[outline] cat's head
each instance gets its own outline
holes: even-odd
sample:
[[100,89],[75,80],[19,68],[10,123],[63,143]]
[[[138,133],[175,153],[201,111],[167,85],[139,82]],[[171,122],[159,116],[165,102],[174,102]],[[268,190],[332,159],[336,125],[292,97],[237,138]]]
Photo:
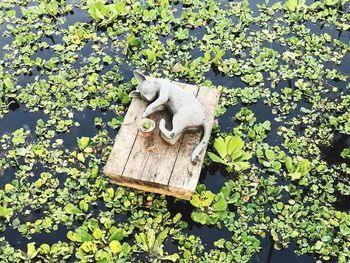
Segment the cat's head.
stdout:
[[158,85],[154,80],[154,78],[149,77],[137,70],[134,70],[133,73],[138,83],[137,89],[129,94],[130,97],[134,97],[139,96],[143,99],[147,101],[154,101],[156,98],[159,91],[159,89]]

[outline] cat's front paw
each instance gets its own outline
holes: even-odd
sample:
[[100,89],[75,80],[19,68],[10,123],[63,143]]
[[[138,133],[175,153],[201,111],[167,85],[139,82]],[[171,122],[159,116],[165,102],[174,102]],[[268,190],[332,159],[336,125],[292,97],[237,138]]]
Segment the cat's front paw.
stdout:
[[142,114],[142,118],[147,118],[149,115],[150,114],[146,111]]

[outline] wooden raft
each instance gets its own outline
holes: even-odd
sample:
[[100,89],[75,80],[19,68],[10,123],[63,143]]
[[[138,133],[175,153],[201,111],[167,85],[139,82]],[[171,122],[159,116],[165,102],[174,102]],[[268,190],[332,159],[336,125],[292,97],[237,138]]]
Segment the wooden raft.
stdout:
[[[142,114],[147,106],[146,102],[138,98],[134,98],[130,105],[122,125],[117,136],[107,163],[104,169],[104,173],[109,177],[111,182],[145,191],[169,195],[182,199],[189,200],[194,192],[196,188],[199,178],[202,164],[204,159],[205,149],[201,154],[199,160],[196,165],[192,165],[190,158],[192,151],[201,139],[202,132],[192,133],[187,133],[174,145],[167,144],[161,137],[159,129],[159,122],[161,118],[165,118],[167,125],[167,129],[171,129],[171,115],[166,111],[158,112],[148,116],[156,122],[156,128],[148,137],[138,130],[138,124],[142,118]],[[175,83],[188,92],[193,93],[205,108],[208,124],[212,127],[214,121],[215,111],[221,93],[217,90],[180,83]]]

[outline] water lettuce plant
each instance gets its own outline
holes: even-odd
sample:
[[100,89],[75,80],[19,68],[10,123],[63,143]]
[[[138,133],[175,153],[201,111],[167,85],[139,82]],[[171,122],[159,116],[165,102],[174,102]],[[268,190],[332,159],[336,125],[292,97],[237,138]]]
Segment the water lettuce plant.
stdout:
[[179,254],[175,253],[171,255],[164,255],[163,246],[164,246],[163,242],[167,237],[169,230],[170,229],[166,228],[159,233],[157,235],[153,229],[151,229],[145,228],[145,232],[140,233],[135,235],[135,239],[137,246],[140,250],[148,253],[151,258],[153,257],[157,258],[161,260],[166,260],[174,262],[178,259],[179,259]]
[[208,157],[215,162],[225,164],[227,171],[234,171],[239,172],[247,169],[250,165],[248,161],[252,157],[251,153],[243,151],[244,143],[240,137],[236,136],[229,135],[224,138],[220,137],[216,138],[214,142],[214,147],[220,156],[208,151]]
[[189,202],[198,209],[196,211],[192,212],[191,217],[194,221],[204,225],[205,224],[215,224],[219,221],[223,220],[228,216],[227,209],[228,205],[222,192],[216,195],[210,191],[206,191],[204,185],[200,185],[196,188],[198,189],[198,193],[194,194]]

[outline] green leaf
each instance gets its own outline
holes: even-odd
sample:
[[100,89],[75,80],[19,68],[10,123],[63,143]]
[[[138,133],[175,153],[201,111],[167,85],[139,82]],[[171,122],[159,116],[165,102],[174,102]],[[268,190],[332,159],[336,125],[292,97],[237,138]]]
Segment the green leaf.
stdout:
[[223,163],[223,164],[227,163],[225,161],[215,154],[211,152],[208,152],[208,155],[211,160],[218,163]]
[[292,238],[296,238],[299,234],[296,230],[293,230],[291,234],[291,236]]
[[30,242],[32,243],[28,243],[27,246],[27,253],[28,259],[32,259],[36,257],[35,256],[39,253],[38,252],[35,247],[35,242]]
[[4,206],[0,206],[0,218],[2,217],[6,219],[8,221],[9,221],[13,214],[13,210],[10,208],[8,208]]
[[127,243],[123,243],[122,247],[121,252],[123,255],[128,255],[130,253],[131,249],[130,245]]
[[5,86],[10,90],[13,90],[14,86],[14,85],[13,81],[9,78],[5,78],[3,82],[4,82]]
[[92,236],[88,233],[88,229],[86,226],[82,226],[82,227],[77,228],[75,232],[71,231],[70,230],[67,234],[67,238],[71,240],[71,241],[78,242],[82,243],[82,242],[86,241],[90,241],[94,240],[93,236]]
[[227,209],[227,203],[222,194],[220,193],[216,196],[216,200],[214,204],[213,205],[213,211],[223,211]]
[[110,251],[100,249],[96,251],[95,256],[95,261],[93,262],[100,263],[118,262],[122,262],[124,261],[116,260],[118,261],[114,261],[114,257]]
[[176,253],[174,253],[174,254],[161,257],[160,259],[162,260],[166,260],[170,261],[175,262],[180,259],[180,256]]
[[281,8],[281,4],[282,3],[278,2],[272,5],[272,9],[276,10]]
[[141,42],[137,37],[134,36],[136,35],[128,35],[127,40],[128,45],[132,47],[136,47],[140,46]]
[[79,203],[79,206],[82,211],[87,212],[89,208],[89,205],[83,200],[82,199]]
[[323,245],[323,242],[318,240],[315,245],[315,249],[318,250],[320,250]]
[[164,240],[165,240],[168,235],[169,230],[170,229],[166,228],[160,232],[157,236],[154,242],[153,247],[154,252],[155,252],[160,255],[164,254],[162,249]]
[[124,234],[126,234],[124,229],[115,227],[116,226],[112,226],[109,231],[110,237],[109,236],[109,241],[115,240],[118,241],[122,240],[126,235]]
[[278,241],[279,239],[278,235],[274,229],[271,230],[271,235],[274,241]]
[[235,136],[228,142],[233,146],[229,146],[230,150],[231,148],[229,155],[231,155],[232,158],[235,159],[240,156],[241,156],[241,151],[244,146],[244,142],[243,141],[240,137],[236,136]]
[[208,215],[206,213],[200,212],[192,212],[191,217],[194,221],[204,225],[204,223],[205,225],[208,218]]
[[202,194],[206,189],[206,188],[205,184],[198,184],[196,188],[196,191],[200,194]]
[[120,1],[116,2],[118,3],[115,3],[114,7],[117,12],[122,15],[124,15],[126,12],[125,6],[124,2]]
[[100,228],[96,228],[93,232],[92,234],[94,238],[99,240],[100,239],[103,237],[103,233],[101,229]]
[[303,175],[307,175],[309,171],[311,168],[311,163],[307,160],[306,159],[304,160],[299,163],[298,164],[296,171],[296,172],[300,172],[302,176]]
[[90,253],[95,253],[98,249],[96,245],[97,244],[95,244],[91,241],[84,241],[81,246],[81,248],[85,251],[83,252]]
[[149,246],[148,245],[147,238],[145,233],[141,232],[141,233],[135,235],[135,240],[138,247],[140,247],[140,249],[144,251],[148,251]]
[[294,170],[293,161],[292,163],[292,158],[288,156],[286,159],[285,163],[287,170],[289,173],[293,171]]
[[203,207],[208,207],[212,202],[215,196],[212,192],[208,191],[205,191],[200,194],[202,195],[194,194],[192,197],[190,201],[190,203],[194,206],[198,208]]
[[152,63],[156,61],[156,54],[153,50],[149,49],[146,50],[147,59],[149,63]]
[[290,173],[289,176],[290,176],[292,180],[296,180],[300,179],[302,174],[299,172],[292,172],[294,173]]
[[83,153],[79,152],[77,155],[77,159],[82,163],[84,163],[85,162],[85,158]]
[[84,150],[88,145],[90,141],[90,138],[88,137],[84,137],[80,138],[77,138],[77,142],[80,149],[80,150]]
[[122,248],[122,247],[119,241],[115,240],[112,240],[109,245],[110,249],[111,249],[112,253],[117,254],[121,252]]
[[227,147],[223,138],[221,137],[217,138],[216,138],[214,142],[214,147],[219,154],[221,158],[225,158],[227,154]]
[[272,166],[270,162],[263,160],[262,163],[263,166],[267,167],[271,167]]
[[275,154],[272,150],[268,149],[265,151],[265,155],[268,160],[274,160],[275,158]]
[[81,212],[81,210],[72,204],[70,203],[68,203],[65,207],[65,211],[69,214],[76,214]]
[[214,199],[215,195],[216,194],[214,194],[210,191],[205,191],[201,197],[201,206],[207,207],[210,206]]
[[329,6],[331,6],[335,5],[340,1],[338,0],[325,0],[325,4]]
[[349,227],[344,223],[342,223],[339,228],[340,229],[340,233],[344,236],[348,237],[350,234],[350,227]]
[[284,206],[282,202],[278,202],[276,205],[276,206],[278,210],[282,210]]
[[285,9],[292,12],[295,11],[298,5],[298,0],[288,0],[285,4]]
[[194,194],[191,199],[190,202],[192,205],[198,208],[202,207],[201,206],[201,202],[200,197],[198,194]]

